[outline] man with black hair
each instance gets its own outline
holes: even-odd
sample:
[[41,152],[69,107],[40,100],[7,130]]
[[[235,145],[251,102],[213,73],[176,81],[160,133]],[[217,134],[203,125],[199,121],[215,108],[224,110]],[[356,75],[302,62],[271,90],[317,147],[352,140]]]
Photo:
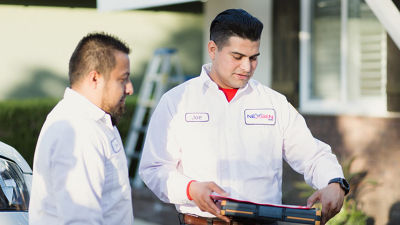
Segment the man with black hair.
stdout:
[[[162,201],[175,204],[177,209],[181,214],[181,224],[229,224],[229,219],[222,214],[209,195],[213,193],[238,199],[260,203],[281,203],[282,159],[286,160],[293,169],[304,175],[305,181],[317,190],[308,200],[309,207],[318,199],[322,204],[323,223],[336,214],[341,208],[345,192],[337,182],[343,180],[343,172],[335,156],[328,145],[314,138],[307,127],[303,118],[287,100],[284,96],[252,79],[258,61],[260,40],[263,25],[258,19],[241,9],[230,9],[220,13],[211,23],[208,50],[212,63],[204,65],[200,76],[190,80],[169,91],[163,96],[153,114],[149,125],[140,165],[140,174],[144,182]],[[234,224],[255,224],[254,221],[234,221]]]
[[70,58],[69,67],[69,73],[70,87],[65,90],[64,97],[49,114],[42,128],[35,151],[33,170],[32,192],[29,210],[29,220],[31,225],[56,224],[122,224],[129,225],[133,224],[133,213],[127,163],[125,154],[120,136],[115,124],[124,111],[126,96],[133,94],[133,87],[130,78],[129,47],[113,36],[102,33],[90,33],[81,40]]

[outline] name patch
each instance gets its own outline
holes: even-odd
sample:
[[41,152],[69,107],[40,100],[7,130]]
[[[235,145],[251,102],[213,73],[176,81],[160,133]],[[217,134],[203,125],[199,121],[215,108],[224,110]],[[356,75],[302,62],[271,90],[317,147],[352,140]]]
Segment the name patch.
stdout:
[[275,125],[276,121],[276,113],[274,109],[245,109],[244,114],[245,124],[250,125]]
[[209,120],[209,114],[207,113],[186,113],[185,116],[185,121],[188,122],[208,122]]

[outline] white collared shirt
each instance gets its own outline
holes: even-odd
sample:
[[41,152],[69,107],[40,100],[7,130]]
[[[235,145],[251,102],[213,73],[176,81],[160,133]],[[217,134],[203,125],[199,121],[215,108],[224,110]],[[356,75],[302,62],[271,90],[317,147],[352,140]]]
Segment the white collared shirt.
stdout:
[[74,90],[67,88],[63,98],[49,114],[42,128],[36,148],[33,167],[32,195],[30,199],[29,218],[31,225],[56,224],[120,224],[129,225],[133,224],[133,214],[131,198],[131,190],[128,177],[127,161],[120,136],[116,127],[112,125],[110,116]]
[[210,64],[203,66],[201,75],[188,81],[169,91],[163,96],[153,114],[149,125],[140,165],[140,175],[144,182],[162,201],[175,204],[178,211],[203,216],[213,216],[209,213],[201,212],[194,202],[188,200],[186,193],[187,184],[190,180],[205,181],[213,181],[229,193],[231,197],[261,203],[281,203],[282,165],[282,159],[286,160],[294,170],[304,175],[305,181],[313,187],[320,189],[326,186],[331,178],[343,177],[342,169],[328,145],[314,138],[311,134],[302,116],[289,104],[284,96],[261,84],[251,79],[245,87],[240,88],[232,100],[228,102],[224,94],[213,81],[209,78]]

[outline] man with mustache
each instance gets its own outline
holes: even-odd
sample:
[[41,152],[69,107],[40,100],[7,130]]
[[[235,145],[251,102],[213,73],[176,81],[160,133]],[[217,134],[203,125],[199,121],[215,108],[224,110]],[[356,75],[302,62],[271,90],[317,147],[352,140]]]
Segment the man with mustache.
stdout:
[[126,158],[119,132],[115,126],[124,110],[126,96],[133,94],[133,87],[130,78],[129,47],[118,39],[110,35],[102,33],[90,33],[81,40],[70,58],[69,67],[69,74],[70,86],[65,91],[63,98],[48,115],[40,133],[35,152],[33,168],[32,194],[30,199],[29,216],[30,224],[122,224],[129,225],[133,224],[133,212],[131,198],[131,190],[128,177],[128,171]]
[[307,183],[318,190],[309,198],[308,205],[320,200],[322,204],[322,224],[337,213],[342,206],[344,195],[348,191],[341,167],[328,145],[314,138],[307,127],[304,119],[288,101],[284,96],[252,79],[251,78],[257,66],[261,33],[264,25],[257,19],[242,9],[229,9],[219,14],[211,23],[208,50],[212,63],[204,65],[200,76],[192,79],[167,92],[160,101],[151,118],[140,164],[140,174],[144,182],[162,201],[174,204],[181,215],[181,224],[257,224],[253,221],[231,221],[221,214],[209,195],[215,192],[220,195],[228,195],[233,198],[260,203],[281,204],[282,192],[282,159],[286,160],[292,168],[303,175]]

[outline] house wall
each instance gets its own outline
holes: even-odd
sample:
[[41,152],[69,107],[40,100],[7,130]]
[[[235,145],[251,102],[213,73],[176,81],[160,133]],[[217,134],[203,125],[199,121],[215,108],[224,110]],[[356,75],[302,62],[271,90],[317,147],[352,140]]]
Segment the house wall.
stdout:
[[272,53],[273,57],[272,66],[272,88],[277,91],[285,95],[287,99],[293,106],[298,107],[299,99],[299,40],[300,20],[299,22],[300,14],[300,1],[285,0],[273,1],[273,40]]
[[209,40],[209,30],[212,20],[216,17],[218,13],[230,8],[241,8],[247,11],[251,14],[256,17],[262,22],[264,26],[260,42],[260,55],[258,58],[258,65],[253,77],[255,79],[268,86],[271,86],[272,74],[272,34],[271,36],[272,28],[272,0],[245,0],[247,1],[239,0],[208,0],[204,5],[204,14],[205,20],[203,28],[204,30],[204,34],[203,47],[204,55],[203,59],[204,63],[210,62],[207,50],[207,44]]
[[89,32],[102,31],[113,34],[125,41],[133,49],[130,55],[131,63],[131,71],[134,85],[137,92],[146,67],[155,49],[161,47],[173,47],[178,49],[178,53],[185,74],[192,75],[200,72],[202,58],[203,14],[154,11],[120,11],[104,13],[99,13],[96,9],[86,8],[51,7],[0,5],[0,100],[15,98],[44,97],[61,97],[68,82],[68,61],[75,47],[80,39]]

